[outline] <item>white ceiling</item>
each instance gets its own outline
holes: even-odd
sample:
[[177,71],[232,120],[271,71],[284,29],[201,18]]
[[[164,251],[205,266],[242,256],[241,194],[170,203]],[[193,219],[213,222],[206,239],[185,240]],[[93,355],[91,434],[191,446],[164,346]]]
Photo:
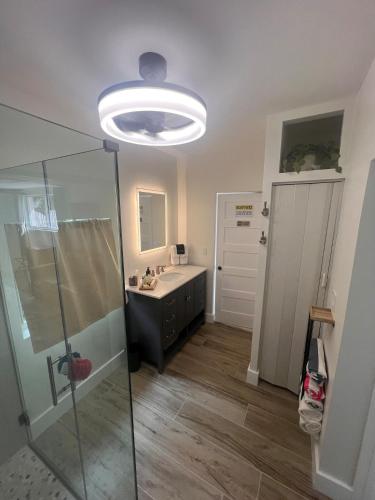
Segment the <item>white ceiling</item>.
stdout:
[[0,102],[7,98],[2,89],[6,87],[31,96],[38,102],[46,103],[47,115],[54,108],[60,110],[65,124],[100,134],[96,106],[97,96],[103,88],[123,80],[138,78],[137,59],[140,53],[150,50],[162,53],[169,62],[168,80],[191,88],[201,94],[208,106],[208,134],[198,143],[184,146],[182,151],[200,151],[216,146],[229,128],[232,134],[245,133],[255,119],[272,112],[349,95],[357,90],[375,54],[375,0],[56,0],[9,0],[2,2],[0,20]]
[[[0,106],[0,170],[15,166],[41,162],[41,161],[95,149],[101,147],[101,142],[93,138],[40,119],[4,106]],[[40,165],[39,171],[39,177],[43,173]]]

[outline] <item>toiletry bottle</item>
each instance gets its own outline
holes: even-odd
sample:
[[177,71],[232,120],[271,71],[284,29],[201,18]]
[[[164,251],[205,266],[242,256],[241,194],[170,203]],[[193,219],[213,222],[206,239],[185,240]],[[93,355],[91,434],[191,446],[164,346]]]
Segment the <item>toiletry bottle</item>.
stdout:
[[146,273],[146,276],[149,276],[151,274],[150,267],[147,267],[146,271],[145,275]]

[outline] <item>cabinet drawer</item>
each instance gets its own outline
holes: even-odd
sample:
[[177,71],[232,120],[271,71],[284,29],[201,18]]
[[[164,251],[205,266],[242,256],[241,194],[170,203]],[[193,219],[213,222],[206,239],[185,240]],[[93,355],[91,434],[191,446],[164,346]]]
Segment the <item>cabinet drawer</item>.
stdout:
[[163,330],[166,329],[168,329],[172,327],[176,327],[177,314],[173,311],[169,311],[163,315]]
[[168,317],[168,315],[172,312],[176,313],[177,305],[177,294],[178,293],[174,292],[164,298],[162,306],[163,310],[163,318],[164,316]]
[[174,343],[178,336],[178,332],[177,331],[175,323],[174,325],[168,328],[164,328],[162,334],[162,339],[161,337],[162,343],[162,347],[164,350]]

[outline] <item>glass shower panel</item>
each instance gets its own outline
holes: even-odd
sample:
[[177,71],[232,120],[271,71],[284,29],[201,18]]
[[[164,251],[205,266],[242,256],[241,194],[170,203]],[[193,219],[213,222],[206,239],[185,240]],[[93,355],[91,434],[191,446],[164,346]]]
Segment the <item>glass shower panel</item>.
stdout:
[[[74,402],[71,394],[69,382],[65,374],[59,372],[59,363],[53,363],[48,372],[47,359],[54,361],[66,355],[66,348],[54,254],[54,233],[58,230],[55,211],[47,196],[43,164],[38,163],[0,170],[0,263],[1,285],[13,350],[15,355],[24,406],[29,419],[28,431],[30,444],[45,460],[74,490],[79,497],[84,498],[85,494],[77,427],[68,428],[63,421],[65,414],[74,415]],[[56,391],[58,406],[53,405],[52,388]]]
[[[134,500],[136,496],[134,451],[131,403],[127,359],[125,355],[126,341],[120,232],[118,215],[117,185],[114,154],[97,150],[48,161],[45,163],[49,197],[50,211],[56,214],[57,230],[54,234],[58,280],[61,293],[63,318],[65,328],[73,354],[71,377],[75,381],[79,434],[82,448],[88,499],[115,499]],[[65,414],[62,418],[63,426],[74,431],[75,424],[73,414]]]

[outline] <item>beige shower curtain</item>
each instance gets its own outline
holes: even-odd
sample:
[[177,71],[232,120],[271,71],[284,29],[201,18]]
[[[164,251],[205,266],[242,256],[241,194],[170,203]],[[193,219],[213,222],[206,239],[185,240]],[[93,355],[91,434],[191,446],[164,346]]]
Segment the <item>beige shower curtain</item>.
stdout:
[[[41,230],[24,231],[21,225],[10,224],[6,225],[7,239],[16,281],[24,315],[28,325],[34,352],[39,352],[50,347],[63,340],[62,313],[64,318],[66,331],[69,337],[80,332],[112,311],[123,306],[123,299],[121,287],[121,276],[111,219],[90,219],[81,221],[60,222],[56,232]],[[61,311],[57,285],[56,269],[59,277],[63,311]],[[56,245],[56,264],[54,258],[53,245],[54,240]]]

